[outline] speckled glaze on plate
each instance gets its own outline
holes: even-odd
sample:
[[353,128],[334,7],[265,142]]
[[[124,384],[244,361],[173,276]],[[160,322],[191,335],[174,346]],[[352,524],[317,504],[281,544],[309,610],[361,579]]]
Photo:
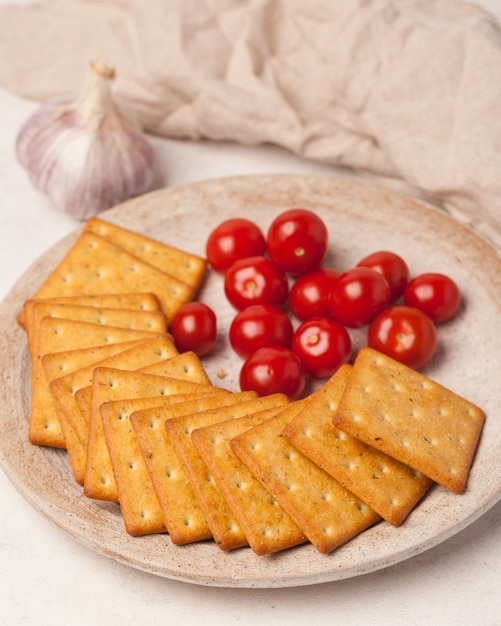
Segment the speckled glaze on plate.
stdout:
[[[427,271],[442,271],[451,275],[461,287],[465,303],[456,319],[439,327],[439,351],[424,373],[484,408],[487,418],[465,494],[457,495],[435,486],[400,528],[381,522],[327,556],[320,554],[309,544],[267,557],[257,557],[249,548],[223,553],[212,541],[179,547],[172,544],[167,534],[135,538],[127,535],[117,506],[84,498],[81,488],[74,482],[65,452],[33,446],[26,440],[29,409],[29,357],[23,330],[15,322],[23,301],[30,297],[78,236],[78,230],[45,253],[18,281],[0,307],[1,392],[0,461],[11,481],[34,507],[86,547],[130,566],[156,575],[201,585],[227,587],[289,587],[333,581],[368,573],[400,562],[433,547],[471,524],[501,498],[501,475],[498,470],[501,445],[501,418],[497,390],[501,359],[501,335],[497,330],[501,315],[501,258],[492,246],[440,210],[394,192],[350,180],[313,176],[266,175],[212,180],[153,192],[104,213],[103,218],[203,256],[206,238],[212,227],[227,217],[248,216],[260,224],[264,231],[279,211],[299,206],[315,210],[327,223],[330,235],[329,265],[345,270],[370,252],[387,248],[403,255],[413,275]],[[225,301],[220,277],[210,272],[199,296],[218,311],[220,335],[215,352],[204,364],[215,385],[237,390],[240,360],[231,353],[225,336],[234,312]],[[363,330],[353,334],[355,347],[364,341]],[[223,380],[215,374],[220,368],[227,373]]]

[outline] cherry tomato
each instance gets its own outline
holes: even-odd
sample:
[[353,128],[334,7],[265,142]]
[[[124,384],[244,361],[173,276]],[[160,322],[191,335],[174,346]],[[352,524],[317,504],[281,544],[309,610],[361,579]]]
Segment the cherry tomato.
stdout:
[[288,284],[286,276],[271,260],[263,256],[256,256],[238,260],[229,268],[225,275],[224,288],[226,296],[231,304],[237,309],[242,309],[252,304],[267,304],[280,307],[284,304],[288,296]]
[[315,378],[328,378],[342,365],[349,360],[351,353],[351,339],[345,327],[328,318],[316,317],[303,322],[294,333],[292,344],[292,348],[300,357],[308,373]]
[[340,323],[351,328],[359,328],[370,323],[389,303],[390,295],[390,288],[388,282],[382,275],[371,268],[365,267],[355,267],[340,275],[333,286],[330,296],[330,313],[333,318]]
[[268,230],[266,239],[269,256],[280,269],[290,274],[301,275],[319,268],[327,252],[328,236],[327,229],[321,218],[310,210],[298,208],[285,211],[274,219]]
[[437,344],[437,335],[435,326],[431,319],[419,309],[402,305],[389,307],[373,320],[369,328],[368,335],[368,346],[377,350],[414,369],[420,369],[429,362],[435,353]]
[[266,243],[264,235],[260,228],[253,222],[244,218],[232,218],[223,222],[212,231],[209,236],[206,243],[206,252],[207,260],[214,270],[221,272],[225,272],[236,260],[247,257],[264,255],[266,248]]
[[238,312],[232,322],[229,332],[230,343],[237,354],[245,359],[257,349],[261,347],[274,345],[290,347],[293,333],[292,321],[284,311],[273,306],[260,304],[250,306]]
[[177,348],[180,352],[193,351],[199,356],[203,356],[209,353],[212,349],[216,341],[217,333],[217,320],[214,311],[206,305],[200,302],[190,302],[183,305],[175,315],[172,321],[169,329],[174,339]]
[[277,393],[284,393],[291,399],[296,399],[301,395],[306,383],[306,372],[300,357],[288,348],[279,346],[266,346],[258,349],[245,361],[240,373],[240,389],[255,391],[261,396]]
[[404,301],[406,305],[418,308],[428,315],[435,323],[440,323],[450,319],[455,315],[459,308],[461,300],[460,292],[456,283],[449,277],[443,274],[437,273],[426,273],[415,277],[408,284],[404,293]]
[[291,287],[289,304],[292,312],[296,318],[303,321],[312,317],[325,317],[329,315],[329,300],[330,292],[335,281],[341,273],[331,268],[321,268],[299,277]]
[[404,259],[395,253],[387,251],[380,251],[371,254],[363,258],[357,265],[371,268],[383,275],[386,279],[390,287],[390,302],[394,302],[402,295],[409,280],[409,269]]

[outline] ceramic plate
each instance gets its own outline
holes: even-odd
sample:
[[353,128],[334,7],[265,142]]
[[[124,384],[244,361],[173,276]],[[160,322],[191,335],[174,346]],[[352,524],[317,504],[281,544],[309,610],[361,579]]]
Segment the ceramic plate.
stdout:
[[[280,587],[306,585],[348,578],[386,567],[430,549],[475,521],[501,497],[501,475],[498,470],[501,433],[498,382],[501,348],[501,259],[495,250],[483,239],[439,210],[393,192],[353,181],[327,177],[277,175],[230,178],[185,185],[148,194],[108,211],[101,217],[203,256],[206,236],[215,225],[228,217],[247,216],[259,223],[264,231],[277,213],[298,205],[314,210],[326,221],[330,235],[329,265],[345,270],[368,253],[386,248],[404,256],[413,274],[429,271],[445,272],[458,281],[465,303],[457,317],[439,328],[439,351],[424,373],[484,408],[487,418],[465,494],[455,495],[436,485],[400,528],[381,522],[327,556],[320,554],[309,544],[267,557],[257,557],[249,548],[223,553],[212,541],[180,547],[172,544],[167,534],[135,538],[127,535],[117,506],[87,499],[73,479],[65,452],[33,446],[27,441],[27,417],[29,413],[29,358],[23,330],[16,323],[17,312],[78,237],[78,230],[44,254],[17,283],[1,306],[1,338],[2,412],[0,426],[0,458],[10,479],[33,506],[81,543],[103,555],[152,574],[197,584],[227,587]],[[221,333],[214,355],[204,362],[214,384],[237,390],[240,362],[228,347],[226,333],[234,313],[225,301],[220,277],[210,272],[199,297],[217,310]],[[353,336],[356,347],[365,339],[360,331]],[[215,375],[220,368],[228,374],[223,381]]]

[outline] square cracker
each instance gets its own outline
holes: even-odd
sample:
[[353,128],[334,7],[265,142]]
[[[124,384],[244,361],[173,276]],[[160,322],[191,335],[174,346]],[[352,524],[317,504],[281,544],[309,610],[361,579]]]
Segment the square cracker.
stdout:
[[[62,296],[44,299],[53,303],[100,307],[113,308],[120,308],[132,310],[160,311],[160,304],[156,295],[149,293],[133,293],[113,294],[105,293],[103,294],[88,295]],[[26,326],[25,313],[24,309],[32,300],[27,300],[24,305],[18,317],[18,321],[22,326]]]
[[212,386],[201,384],[188,378],[184,380],[144,373],[104,367],[98,367],[94,369],[91,390],[90,419],[87,452],[87,461],[84,485],[84,493],[89,497],[103,500],[118,501],[118,494],[112,466],[104,435],[99,406],[107,401],[128,398],[143,397],[205,391]]
[[158,298],[162,309],[170,321],[181,305],[193,298],[194,288],[135,256],[91,232],[84,230],[59,264],[51,273],[33,297],[38,299],[64,295],[89,295],[109,292],[111,286],[115,293],[145,292],[154,293]]
[[196,429],[191,434],[193,442],[243,531],[250,547],[259,556],[270,554],[298,545],[306,541],[304,534],[284,508],[256,478],[249,469],[235,454],[231,447],[230,443],[233,438],[246,430],[271,419],[284,409],[282,404],[271,408]]
[[[345,543],[380,519],[375,512],[309,459],[287,442],[282,435],[283,430],[310,400],[293,402],[274,417],[235,436],[230,442],[231,448],[263,486],[273,496],[319,552],[326,554]],[[199,431],[194,431],[193,436],[199,437]],[[242,491],[239,485],[237,496]]]
[[289,400],[282,394],[274,394],[266,397],[257,397],[224,407],[217,407],[192,413],[182,413],[182,407],[170,407],[163,412],[167,418],[165,426],[175,449],[185,469],[197,497],[204,511],[214,539],[219,547],[223,550],[231,550],[248,544],[246,536],[212,476],[195,445],[190,434],[197,428],[220,422],[234,419],[260,410],[271,409],[286,404]]
[[311,395],[308,404],[291,421],[284,429],[283,436],[293,446],[368,505],[387,521],[395,526],[401,524],[432,484],[431,480],[408,466],[336,428],[332,421],[351,372],[351,365],[344,365],[325,383],[323,387]]
[[206,259],[163,243],[96,217],[92,217],[85,225],[84,230],[92,232],[126,250],[133,255],[171,275],[196,289],[200,285],[206,269]]
[[467,480],[484,421],[486,416],[480,408],[422,374],[370,348],[364,348],[357,356],[343,395],[333,418],[333,423],[342,430],[410,466],[453,492],[460,493],[465,490]]
[[32,345],[34,355],[31,371],[31,401],[28,436],[32,444],[66,448],[64,436],[57,415],[53,400],[41,361],[41,357],[46,354],[72,349],[90,347],[104,344],[119,343],[136,339],[150,338],[157,335],[148,331],[106,326],[99,324],[47,317],[41,321],[36,344]]
[[28,342],[33,341],[39,328],[41,320],[45,317],[54,317],[118,327],[131,328],[163,334],[167,333],[167,321],[164,314],[160,311],[129,310],[118,308],[110,308],[56,303],[46,300],[31,300],[26,303],[24,308],[26,328],[28,335]]

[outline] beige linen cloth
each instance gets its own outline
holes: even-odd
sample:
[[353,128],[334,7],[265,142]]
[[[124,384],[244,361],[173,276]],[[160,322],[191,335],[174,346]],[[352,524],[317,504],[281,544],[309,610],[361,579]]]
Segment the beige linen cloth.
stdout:
[[37,5],[0,8],[0,84],[22,96],[42,100],[81,91],[89,59],[102,58],[117,67],[116,91],[122,105],[132,111],[146,131],[174,138],[228,140],[251,145],[271,143],[318,162],[347,167],[394,182],[402,181],[408,188],[435,201],[501,244],[501,29],[494,18],[476,5],[453,0],[49,0]]

